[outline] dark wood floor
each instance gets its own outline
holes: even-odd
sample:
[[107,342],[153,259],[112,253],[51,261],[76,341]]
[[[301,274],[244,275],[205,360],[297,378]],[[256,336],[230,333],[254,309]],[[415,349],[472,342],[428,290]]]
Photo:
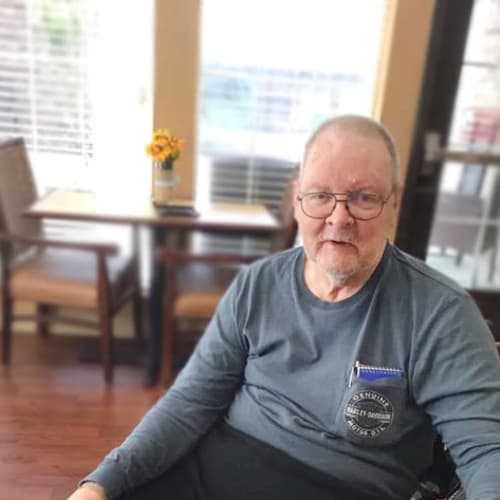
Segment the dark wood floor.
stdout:
[[79,360],[81,340],[67,337],[51,337],[46,339],[23,335],[15,337],[12,363],[10,367],[0,366],[0,500],[25,500],[33,497],[39,500],[64,500],[74,488],[79,479],[93,468],[107,451],[119,443],[160,395],[162,390],[158,388],[146,389],[142,387],[143,371],[140,365],[119,365],[116,369],[114,385],[109,388],[104,385],[101,366],[97,363],[84,363]]

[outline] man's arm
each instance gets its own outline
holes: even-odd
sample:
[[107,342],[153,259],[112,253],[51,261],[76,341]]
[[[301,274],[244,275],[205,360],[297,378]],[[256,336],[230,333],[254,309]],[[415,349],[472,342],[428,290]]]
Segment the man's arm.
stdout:
[[92,482],[86,482],[79,486],[78,489],[66,500],[107,500],[106,492],[99,484]]
[[[237,323],[237,312],[240,288],[243,280],[243,273],[239,274],[222,300],[215,315],[186,366],[179,375],[170,390],[158,401],[121,445],[108,454],[98,468],[82,481],[95,481],[104,488],[110,500],[162,474],[196,445],[199,439],[225,414],[241,383],[247,356],[246,347]],[[77,497],[71,500],[87,500],[87,497]]]
[[500,500],[500,365],[492,336],[472,299],[466,295],[453,298],[420,336],[416,343],[415,358],[412,377],[414,394],[417,403],[424,407],[449,450],[457,466],[457,472],[465,488],[468,500]]

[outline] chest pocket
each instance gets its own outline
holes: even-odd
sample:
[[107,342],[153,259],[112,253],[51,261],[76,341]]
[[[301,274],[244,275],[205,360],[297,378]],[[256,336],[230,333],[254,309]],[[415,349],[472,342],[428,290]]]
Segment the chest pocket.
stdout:
[[422,424],[423,415],[420,409],[409,400],[406,378],[387,378],[369,381],[354,378],[351,386],[346,387],[335,420],[335,433],[350,441],[363,446],[380,446],[391,445],[400,440],[404,435]]

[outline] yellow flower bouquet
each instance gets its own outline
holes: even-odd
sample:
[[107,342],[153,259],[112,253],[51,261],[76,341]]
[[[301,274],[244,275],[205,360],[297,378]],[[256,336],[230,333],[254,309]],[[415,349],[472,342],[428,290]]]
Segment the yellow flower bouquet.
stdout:
[[174,161],[179,158],[184,144],[184,140],[174,137],[168,129],[158,129],[153,132],[153,137],[152,142],[145,147],[146,153],[151,156],[156,167],[165,170],[171,170],[173,167]]

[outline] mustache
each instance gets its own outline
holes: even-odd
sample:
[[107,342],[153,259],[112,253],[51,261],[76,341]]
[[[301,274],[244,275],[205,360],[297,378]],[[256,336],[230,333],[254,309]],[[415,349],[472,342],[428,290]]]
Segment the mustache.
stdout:
[[356,243],[356,239],[350,234],[327,234],[319,236],[319,240],[321,242],[333,241],[345,243],[354,244]]

